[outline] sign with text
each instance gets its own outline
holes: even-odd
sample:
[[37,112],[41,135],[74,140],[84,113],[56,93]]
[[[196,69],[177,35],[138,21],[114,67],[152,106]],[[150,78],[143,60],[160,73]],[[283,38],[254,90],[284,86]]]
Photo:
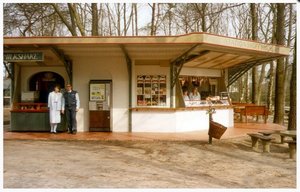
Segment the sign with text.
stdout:
[[105,93],[105,84],[90,84],[90,101],[105,101],[106,98],[104,97],[106,96]]
[[31,62],[40,61],[44,61],[44,56],[43,52],[15,52],[11,53],[4,53],[3,57],[4,61],[9,62],[25,62],[23,61]]

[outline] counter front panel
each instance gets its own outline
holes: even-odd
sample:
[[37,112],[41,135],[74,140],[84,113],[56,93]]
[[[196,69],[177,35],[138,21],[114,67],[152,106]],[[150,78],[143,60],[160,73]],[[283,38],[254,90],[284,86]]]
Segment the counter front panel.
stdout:
[[[46,103],[15,103],[13,108],[11,111],[11,131],[23,131],[50,132],[51,128],[50,129],[49,113]],[[57,130],[61,132],[61,131],[65,131],[66,128],[64,115],[62,115],[61,123],[58,126]]]
[[[203,131],[209,129],[209,115],[207,114],[208,106],[204,106],[202,107],[174,108],[154,108],[150,107],[138,108],[132,108],[132,132],[180,132]],[[233,117],[233,110],[232,106],[213,106],[217,112],[213,114],[213,120],[229,128],[234,126]]]

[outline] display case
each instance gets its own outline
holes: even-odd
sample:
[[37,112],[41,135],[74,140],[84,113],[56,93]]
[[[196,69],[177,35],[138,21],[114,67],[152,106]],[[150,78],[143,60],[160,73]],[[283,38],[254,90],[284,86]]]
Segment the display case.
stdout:
[[[48,111],[47,103],[32,103],[28,102],[30,103],[14,103],[11,112],[11,126],[10,130],[13,131],[29,131],[46,132],[50,132],[49,109]],[[58,126],[57,131],[61,132],[66,131],[66,124],[64,116],[62,114],[62,119],[60,124],[59,122]]]
[[39,98],[39,91],[28,91],[26,92],[22,92],[21,95],[21,102],[25,103],[32,102],[37,102]]
[[112,82],[109,80],[91,80],[89,84],[89,131],[111,131],[110,126],[110,120],[111,122],[110,114],[112,90],[111,88]]
[[136,86],[137,94],[137,106],[166,106],[167,92],[166,76],[164,75],[138,75],[137,78],[137,88]]

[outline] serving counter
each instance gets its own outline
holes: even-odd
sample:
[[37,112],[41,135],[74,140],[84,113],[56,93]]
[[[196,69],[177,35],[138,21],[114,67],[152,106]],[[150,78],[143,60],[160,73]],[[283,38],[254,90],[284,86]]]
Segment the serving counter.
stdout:
[[132,108],[132,132],[181,132],[198,131],[209,130],[209,116],[207,112],[210,108],[214,108],[215,112],[212,116],[214,121],[219,123],[229,128],[234,126],[233,115],[233,106],[229,105],[217,105],[213,106],[199,106],[195,107],[175,108],[163,108],[155,107],[157,108],[148,107],[144,107]]
[[[49,111],[46,103],[15,103],[12,110],[11,111],[11,131],[23,131],[50,132],[49,113]],[[60,131],[65,131],[65,122],[63,117],[62,119],[62,123],[60,123],[57,130]]]

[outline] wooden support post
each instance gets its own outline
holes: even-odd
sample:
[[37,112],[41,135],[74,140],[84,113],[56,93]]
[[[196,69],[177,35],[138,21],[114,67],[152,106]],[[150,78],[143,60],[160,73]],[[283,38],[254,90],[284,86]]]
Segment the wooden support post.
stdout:
[[212,138],[213,137],[209,136],[209,144],[212,144]]

